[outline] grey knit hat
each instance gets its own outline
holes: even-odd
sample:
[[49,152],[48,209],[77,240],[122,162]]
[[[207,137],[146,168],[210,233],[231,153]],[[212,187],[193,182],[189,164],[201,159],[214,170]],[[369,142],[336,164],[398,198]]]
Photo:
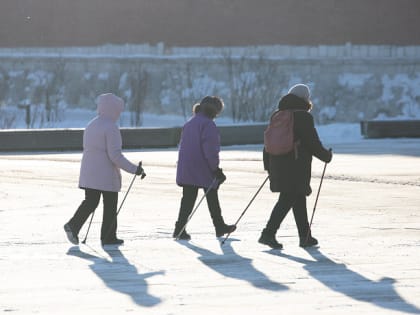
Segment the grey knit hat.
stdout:
[[292,94],[303,99],[308,102],[310,102],[310,91],[308,86],[304,84],[296,84],[289,89],[288,94]]

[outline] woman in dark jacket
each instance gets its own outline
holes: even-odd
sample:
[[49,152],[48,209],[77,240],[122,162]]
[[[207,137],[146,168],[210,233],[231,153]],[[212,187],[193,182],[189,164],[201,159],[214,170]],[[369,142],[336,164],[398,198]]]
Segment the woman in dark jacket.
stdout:
[[264,150],[263,161],[264,159],[264,168],[268,171],[270,180],[270,188],[272,192],[280,192],[279,198],[273,209],[266,226],[262,232],[259,242],[273,248],[281,249],[283,245],[277,242],[275,235],[285,217],[291,208],[292,208],[299,235],[301,247],[315,246],[319,242],[310,234],[307,214],[306,197],[311,194],[311,188],[310,186],[312,155],[327,163],[331,161],[332,157],[331,150],[325,149],[321,143],[314,125],[313,117],[310,112],[312,105],[309,99],[310,94],[307,86],[303,84],[297,84],[290,89],[287,95],[281,98],[279,102],[278,110],[293,110],[294,126],[294,140],[298,144],[296,150],[283,155],[275,155],[269,154]]

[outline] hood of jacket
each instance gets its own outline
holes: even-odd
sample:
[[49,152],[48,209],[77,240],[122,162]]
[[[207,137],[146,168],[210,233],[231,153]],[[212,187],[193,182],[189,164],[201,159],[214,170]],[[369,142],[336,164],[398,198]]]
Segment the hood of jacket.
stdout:
[[97,111],[99,116],[104,117],[111,119],[116,122],[119,119],[120,115],[124,108],[124,101],[119,97],[111,93],[106,93],[108,94],[103,94],[98,97],[97,102]]
[[301,110],[308,111],[312,108],[312,104],[311,104],[303,99],[293,94],[288,94],[286,95],[280,99],[278,107],[279,110]]

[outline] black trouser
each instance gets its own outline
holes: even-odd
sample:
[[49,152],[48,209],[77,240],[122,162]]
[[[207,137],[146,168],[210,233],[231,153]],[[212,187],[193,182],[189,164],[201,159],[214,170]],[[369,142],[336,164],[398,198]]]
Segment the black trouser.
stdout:
[[[183,195],[181,201],[180,209],[178,217],[177,224],[181,226],[184,226],[188,219],[188,218],[192,211],[198,194],[199,187],[187,185],[183,187]],[[213,223],[216,228],[224,225],[224,221],[221,212],[221,208],[219,203],[218,194],[218,190],[212,189],[206,194],[206,199],[208,207]],[[205,192],[208,190],[203,188]]]
[[267,233],[275,235],[280,226],[287,214],[292,207],[293,211],[294,217],[300,238],[305,238],[307,234],[309,227],[307,214],[306,199],[306,195],[298,193],[283,192],[279,194],[279,198],[273,209],[265,230]]
[[106,237],[108,239],[116,239],[117,222],[116,215],[118,199],[118,192],[103,191],[86,188],[85,191],[85,198],[80,205],[69,223],[74,232],[78,234],[81,228],[88,218],[91,213],[96,209],[99,203],[101,194],[103,197],[103,218],[101,230],[101,240],[104,241]]

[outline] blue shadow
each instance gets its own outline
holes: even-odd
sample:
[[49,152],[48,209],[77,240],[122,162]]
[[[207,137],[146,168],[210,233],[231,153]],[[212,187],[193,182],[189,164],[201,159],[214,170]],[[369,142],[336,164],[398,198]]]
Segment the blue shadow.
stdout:
[[218,273],[226,277],[240,280],[248,282],[253,286],[259,289],[274,291],[288,290],[288,287],[284,285],[271,280],[263,273],[255,268],[252,264],[252,259],[241,257],[233,249],[231,243],[236,239],[229,239],[222,246],[221,244],[222,254],[215,253],[209,250],[200,247],[190,242],[179,241],[179,243],[187,247],[200,255],[198,258],[201,262]]
[[104,250],[109,254],[112,259],[111,261],[104,257],[97,256],[81,251],[79,247],[75,246],[68,250],[67,255],[74,256],[91,261],[93,264],[89,266],[94,273],[103,281],[106,286],[115,291],[127,295],[138,305],[148,307],[152,307],[162,302],[161,299],[148,293],[148,285],[146,281],[147,278],[158,275],[163,275],[165,271],[150,272],[142,274],[138,272],[137,268],[129,262],[120,250],[116,247],[108,248],[104,247]]
[[351,270],[344,264],[335,262],[320,252],[318,248],[309,248],[305,250],[315,259],[313,260],[306,259],[289,255],[279,251],[269,250],[267,253],[295,261],[299,263],[303,264],[303,268],[309,272],[310,276],[322,283],[332,290],[345,295],[355,300],[372,304],[385,309],[398,311],[415,314],[420,314],[420,309],[404,300],[396,291],[394,287],[395,279],[389,278],[383,278],[378,281],[374,281],[367,278],[358,273]]

